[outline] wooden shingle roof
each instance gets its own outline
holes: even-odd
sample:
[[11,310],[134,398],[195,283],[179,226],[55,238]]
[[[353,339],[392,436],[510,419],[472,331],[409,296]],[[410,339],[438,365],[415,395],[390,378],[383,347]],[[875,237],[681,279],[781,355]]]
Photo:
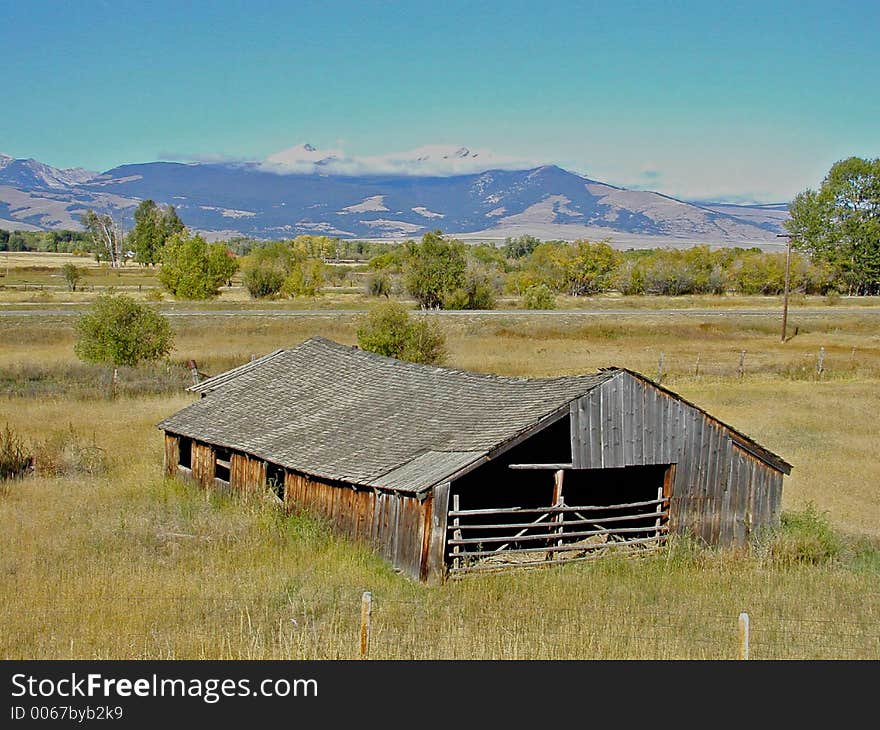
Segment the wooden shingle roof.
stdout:
[[614,376],[618,371],[610,370],[591,375],[538,379],[513,378],[407,363],[315,337],[294,348],[279,351],[198,384],[202,399],[157,424],[165,431],[245,452],[287,468],[320,478],[411,493],[423,492],[553,417],[567,404]]

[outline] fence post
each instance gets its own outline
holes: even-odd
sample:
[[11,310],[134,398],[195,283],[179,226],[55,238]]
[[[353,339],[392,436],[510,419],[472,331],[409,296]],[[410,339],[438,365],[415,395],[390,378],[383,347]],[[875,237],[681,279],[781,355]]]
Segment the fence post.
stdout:
[[741,350],[740,357],[738,369],[738,376],[741,380],[744,376],[744,362],[746,354],[746,350]]
[[695,377],[699,378],[700,376],[701,356],[702,355],[698,354],[695,367]]
[[657,382],[658,384],[662,383],[663,373],[664,356],[662,352],[660,352],[658,362],[658,367]]
[[738,617],[739,633],[739,660],[749,660],[749,636],[750,622],[748,612],[741,612]]
[[817,363],[817,374],[819,379],[821,379],[824,372],[824,368],[825,350],[824,346],[820,347]]
[[372,596],[371,591],[366,591],[362,594],[361,613],[360,650],[360,656],[362,660],[368,658],[370,642],[371,628]]
[[[453,525],[454,529],[453,534],[453,539],[459,542],[462,538],[462,534],[459,528],[460,524],[459,517],[456,515],[453,519]],[[461,567],[461,561],[459,557],[460,547],[457,543],[453,548],[453,568],[457,569]],[[460,509],[460,494],[453,494],[453,511],[457,513]]]
[[114,400],[117,396],[118,378],[118,369],[114,367],[111,379],[111,396]]

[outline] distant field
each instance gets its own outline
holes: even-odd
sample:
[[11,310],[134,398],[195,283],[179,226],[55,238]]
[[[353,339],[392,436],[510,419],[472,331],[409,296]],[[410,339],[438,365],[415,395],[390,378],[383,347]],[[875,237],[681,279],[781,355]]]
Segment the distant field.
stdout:
[[[832,560],[791,566],[775,561],[767,544],[748,552],[706,550],[682,544],[658,557],[634,561],[605,560],[538,572],[488,577],[426,588],[401,577],[367,549],[335,537],[323,523],[304,516],[284,517],[268,505],[222,499],[161,477],[161,436],[153,424],[192,399],[181,391],[189,376],[181,364],[192,357],[208,375],[317,333],[352,344],[357,317],[342,311],[303,318],[260,316],[174,316],[177,346],[167,367],[121,372],[120,398],[110,400],[109,372],[74,360],[72,317],[7,317],[0,320],[0,418],[37,443],[71,429],[104,449],[110,462],[107,474],[34,479],[9,485],[0,494],[0,529],[7,539],[0,555],[0,658],[331,658],[356,656],[360,592],[373,590],[375,658],[733,658],[736,654],[736,615],[746,609],[752,617],[755,658],[880,658],[880,463],[875,456],[880,430],[880,334],[876,315],[828,308],[827,314],[791,317],[798,335],[781,345],[777,318],[659,314],[648,308],[620,317],[467,314],[443,319],[451,366],[530,377],[585,372],[617,364],[657,377],[662,352],[664,383],[752,436],[795,464],[785,484],[783,507],[794,511],[813,503],[828,516],[844,545]],[[817,357],[825,347],[824,374],[817,373]]]

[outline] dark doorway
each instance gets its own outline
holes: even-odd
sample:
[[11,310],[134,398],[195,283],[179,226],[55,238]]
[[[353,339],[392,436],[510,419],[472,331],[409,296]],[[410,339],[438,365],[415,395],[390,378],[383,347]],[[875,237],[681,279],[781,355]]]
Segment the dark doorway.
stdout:
[[189,438],[180,436],[178,442],[178,462],[179,466],[191,469],[192,459],[192,440]]

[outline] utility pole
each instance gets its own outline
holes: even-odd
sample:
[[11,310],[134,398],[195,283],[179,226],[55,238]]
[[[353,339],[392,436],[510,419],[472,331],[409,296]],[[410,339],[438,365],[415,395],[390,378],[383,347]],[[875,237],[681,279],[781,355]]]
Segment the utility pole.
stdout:
[[788,307],[790,284],[790,268],[792,241],[793,234],[777,234],[777,237],[787,238],[786,263],[785,270],[784,293],[783,310],[782,325],[781,342],[785,343],[787,335],[787,323]]

